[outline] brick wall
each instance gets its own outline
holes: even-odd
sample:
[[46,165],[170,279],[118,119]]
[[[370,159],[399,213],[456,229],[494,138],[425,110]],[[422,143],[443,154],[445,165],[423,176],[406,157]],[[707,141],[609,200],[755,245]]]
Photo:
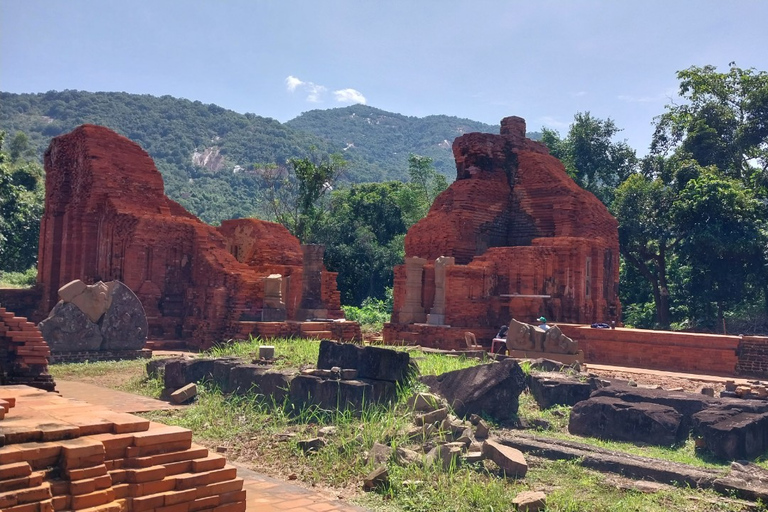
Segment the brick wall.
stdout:
[[558,324],[565,334],[579,342],[580,349],[584,351],[586,362],[689,373],[702,373],[731,376],[735,374],[739,359],[737,352],[740,337],[734,336],[619,328],[615,329],[594,329],[587,326],[578,325]]
[[38,310],[42,296],[42,287],[37,286],[23,289],[13,288],[0,288],[0,305],[10,311],[14,311],[18,316],[25,317],[36,322],[42,320],[44,315],[38,315]]
[[736,368],[737,374],[757,377],[762,378],[768,378],[768,337],[754,336],[743,336],[738,347],[738,362]]

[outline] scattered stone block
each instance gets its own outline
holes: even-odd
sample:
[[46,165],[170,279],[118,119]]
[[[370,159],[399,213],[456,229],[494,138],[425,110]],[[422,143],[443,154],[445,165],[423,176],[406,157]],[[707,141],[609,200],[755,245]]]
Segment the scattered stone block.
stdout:
[[396,382],[402,382],[407,378],[411,370],[410,357],[407,352],[378,347],[357,345],[346,343],[340,343],[328,340],[321,340],[317,365],[318,369],[330,369],[334,367],[358,370],[358,378],[364,379],[381,380]]
[[539,491],[523,491],[516,496],[513,500],[513,505],[518,512],[538,512],[546,509],[546,493]]
[[666,446],[671,446],[687,437],[687,430],[681,428],[683,416],[671,407],[649,402],[627,402],[617,398],[602,396],[594,396],[588,400],[577,403],[571,411],[568,429],[571,434],[588,436],[606,439],[645,443]]
[[702,437],[707,448],[718,457],[731,460],[738,460],[751,459],[763,454],[768,450],[768,411],[745,404],[740,407],[739,400],[734,401],[700,411],[693,416],[694,432]]
[[318,436],[325,438],[336,436],[338,432],[338,428],[334,426],[325,426],[327,427],[323,427],[318,430]]
[[442,407],[441,399],[436,395],[429,393],[416,393],[410,397],[407,402],[407,406],[414,411],[419,412],[429,412],[434,411]]
[[383,466],[380,466],[365,476],[364,481],[364,490],[369,491],[384,487],[389,485],[389,477],[387,468]]
[[414,422],[417,426],[432,425],[442,421],[447,418],[448,414],[448,409],[444,407],[421,415],[414,416]]
[[498,465],[508,478],[523,478],[527,472],[528,466],[522,452],[514,448],[502,444],[494,440],[488,439],[483,444],[482,455]]
[[575,376],[561,373],[551,372],[544,373],[534,373],[529,376],[529,389],[540,408],[547,409],[557,405],[573,406],[578,402],[588,399],[593,389],[592,384]]
[[398,446],[395,452],[395,459],[397,463],[403,466],[407,466],[421,461],[422,455],[415,451],[401,446]]
[[389,446],[376,442],[375,441],[368,453],[368,456],[366,462],[367,463],[373,459],[374,465],[380,465],[384,464],[391,458],[393,453],[393,449]]
[[259,346],[259,358],[263,360],[273,360],[275,356],[275,346]]
[[509,420],[515,417],[517,413],[520,393],[525,389],[525,376],[517,362],[511,359],[506,359],[500,362],[479,365],[465,369],[449,372],[436,376],[426,376],[421,379],[433,392],[445,398],[459,417],[467,417],[472,414],[485,415],[501,421]]
[[195,383],[191,383],[173,392],[170,396],[170,401],[175,404],[182,404],[192,399],[197,396],[197,387]]
[[310,438],[312,439],[299,440],[296,445],[306,454],[316,452],[326,446],[327,441],[320,437]]

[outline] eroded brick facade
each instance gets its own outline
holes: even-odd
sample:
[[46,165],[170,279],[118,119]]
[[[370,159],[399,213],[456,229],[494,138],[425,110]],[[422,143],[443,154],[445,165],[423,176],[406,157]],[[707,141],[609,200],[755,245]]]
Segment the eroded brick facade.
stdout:
[[[68,134],[54,138],[45,156],[46,184],[46,204],[40,232],[38,280],[43,289],[41,309],[43,316],[56,304],[58,288],[76,278],[90,284],[97,281],[120,280],[136,293],[146,310],[151,338],[194,339],[202,347],[244,331],[241,321],[251,322],[263,320],[265,281],[271,275],[280,275],[285,310],[280,321],[297,320],[303,296],[305,263],[301,244],[283,227],[273,223],[251,219],[224,222],[218,229],[203,223],[165,195],[162,178],[148,154],[133,142],[104,127],[84,124]],[[324,313],[323,318],[342,318],[334,275],[312,261],[312,272],[320,272],[317,295],[321,299],[315,313]]]
[[[385,341],[440,345],[441,340],[459,338],[454,331],[469,330],[487,335],[513,318],[534,324],[537,317],[544,316],[555,322],[585,323],[619,321],[621,309],[618,297],[619,258],[617,222],[600,201],[569,178],[561,162],[549,155],[545,145],[525,138],[525,121],[517,116],[502,120],[500,135],[473,133],[458,137],[452,145],[457,167],[457,180],[436,199],[427,216],[411,228],[405,238],[406,262],[395,269],[394,306],[391,322],[385,328]],[[413,328],[414,324],[434,325],[435,329]]]

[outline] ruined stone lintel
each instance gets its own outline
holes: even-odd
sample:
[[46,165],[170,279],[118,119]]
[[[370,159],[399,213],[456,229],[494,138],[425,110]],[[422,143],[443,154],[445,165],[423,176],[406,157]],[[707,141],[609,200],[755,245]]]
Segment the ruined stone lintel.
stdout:
[[426,315],[422,303],[422,278],[425,264],[427,263],[427,259],[416,257],[405,257],[406,277],[405,303],[400,313],[400,323],[422,323],[426,321]]

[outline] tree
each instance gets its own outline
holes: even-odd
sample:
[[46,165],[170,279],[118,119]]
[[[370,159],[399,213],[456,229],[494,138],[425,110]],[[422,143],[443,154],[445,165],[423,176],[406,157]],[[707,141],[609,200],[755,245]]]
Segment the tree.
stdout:
[[737,179],[748,185],[762,187],[764,196],[768,180],[768,73],[751,69],[741,69],[731,62],[727,73],[718,72],[715,66],[708,65],[703,67],[693,66],[676,74],[680,80],[679,95],[686,103],[667,105],[665,113],[658,117],[651,149],[654,154],[667,154],[677,153],[682,157],[691,157],[703,166],[714,165],[728,177]]
[[[10,154],[0,151],[0,270],[19,272],[27,270],[36,264],[40,219],[42,215],[44,199],[43,172],[39,164],[18,159],[15,163],[10,162]],[[0,132],[0,146],[2,146],[5,133]]]
[[317,225],[323,212],[320,206],[321,199],[329,192],[333,190],[333,185],[339,178],[346,168],[346,162],[340,154],[333,154],[326,157],[314,159],[296,158],[288,161],[293,169],[289,170],[282,166],[268,165],[259,170],[264,184],[264,199],[276,221],[282,224],[304,244],[312,241],[314,227]]
[[764,251],[768,240],[766,233],[765,208],[741,182],[721,175],[715,167],[702,168],[699,176],[688,181],[672,207],[672,216],[681,236],[680,256],[690,268],[690,277],[687,283],[691,300],[691,311],[702,318],[712,318],[712,306],[716,309],[717,326],[724,326],[724,314],[727,309],[741,301],[743,292],[750,282],[766,285]]
[[568,173],[580,186],[596,195],[607,206],[612,202],[615,188],[636,170],[638,162],[635,152],[625,141],[616,142],[612,140],[620,130],[610,118],[603,120],[591,116],[589,112],[578,113],[574,116],[574,120],[565,139],[561,139],[557,131],[543,129],[542,140],[548,147],[553,155],[562,161]]
[[408,186],[398,181],[355,185],[349,188],[332,192],[328,213],[323,216],[316,228],[315,240],[326,245],[325,262],[329,270],[339,272],[338,283],[343,303],[349,305],[360,305],[367,297],[385,298],[386,288],[393,285],[393,267],[402,262],[404,255],[403,239],[407,229],[398,201],[398,193]]
[[638,173],[630,176],[617,188],[611,210],[619,221],[619,237],[620,251],[626,262],[633,266],[647,281],[651,286],[656,312],[656,322],[659,327],[667,329],[670,325],[670,296],[667,276],[669,259],[680,238],[672,218],[671,211],[676,195],[675,189],[659,177],[653,178]]
[[409,165],[408,172],[410,179],[406,187],[401,188],[397,193],[399,206],[402,211],[407,227],[411,226],[421,219],[425,217],[436,197],[449,186],[446,178],[435,170],[432,159],[428,157],[411,154],[408,159]]

